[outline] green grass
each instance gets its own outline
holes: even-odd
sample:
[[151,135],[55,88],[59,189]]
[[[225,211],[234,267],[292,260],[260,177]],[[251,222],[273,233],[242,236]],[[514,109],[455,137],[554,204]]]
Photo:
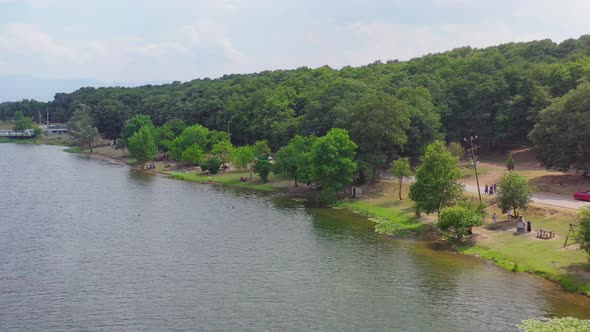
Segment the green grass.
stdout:
[[392,206],[387,203],[377,205],[373,202],[358,200],[350,202],[343,202],[337,205],[349,209],[358,214],[368,217],[376,223],[375,229],[378,233],[390,235],[401,236],[414,235],[422,232],[427,229],[427,225],[419,220],[411,214]]
[[249,177],[248,172],[233,172],[221,173],[213,175],[208,175],[200,173],[187,173],[168,171],[164,173],[171,174],[171,177],[176,179],[190,181],[201,183],[213,183],[231,187],[246,188],[261,191],[266,191],[268,192],[280,190],[288,187],[289,183],[287,179],[273,175],[274,174],[269,175],[269,181],[266,183],[262,183],[256,175],[253,176],[251,181],[243,182],[240,181],[240,177]]
[[[584,270],[588,271],[588,255],[583,251],[570,247],[566,249],[562,248],[566,236],[569,229],[569,224],[576,217],[573,211],[554,211],[537,208],[533,208],[524,212],[525,218],[532,221],[533,230],[532,234],[515,236],[513,232],[499,230],[482,232],[490,239],[481,241],[474,245],[459,246],[458,251],[466,254],[478,256],[485,259],[494,261],[501,267],[517,272],[527,272],[558,283],[565,289],[574,292],[590,295],[590,280],[582,276]],[[557,233],[557,238],[547,240],[535,239],[536,230],[541,228],[550,229]],[[574,242],[570,239],[569,243]]]
[[64,152],[69,153],[78,153],[82,152],[82,149],[80,147],[74,146],[63,150]]

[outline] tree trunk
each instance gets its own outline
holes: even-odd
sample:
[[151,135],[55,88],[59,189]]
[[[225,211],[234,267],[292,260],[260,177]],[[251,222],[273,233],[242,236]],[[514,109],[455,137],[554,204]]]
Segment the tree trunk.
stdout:
[[399,199],[402,200],[402,187],[403,177],[400,177],[399,182]]
[[92,142],[89,142],[89,148],[91,153],[93,153]]
[[298,187],[298,184],[296,176],[294,179],[295,187]]
[[517,210],[517,209],[516,205],[513,205],[513,212],[515,217],[518,217]]

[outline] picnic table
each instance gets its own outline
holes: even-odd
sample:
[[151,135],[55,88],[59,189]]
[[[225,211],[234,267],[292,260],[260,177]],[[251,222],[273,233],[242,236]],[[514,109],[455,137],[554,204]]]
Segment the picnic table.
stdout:
[[555,235],[555,233],[551,230],[540,229],[538,232],[536,237],[539,238],[546,239],[550,239],[554,237]]

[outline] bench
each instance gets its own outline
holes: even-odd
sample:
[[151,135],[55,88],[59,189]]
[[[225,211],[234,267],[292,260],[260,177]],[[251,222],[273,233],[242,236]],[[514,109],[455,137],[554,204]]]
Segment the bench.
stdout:
[[555,235],[555,233],[554,232],[550,230],[540,229],[538,232],[536,237],[539,238],[546,239],[550,239],[554,237]]

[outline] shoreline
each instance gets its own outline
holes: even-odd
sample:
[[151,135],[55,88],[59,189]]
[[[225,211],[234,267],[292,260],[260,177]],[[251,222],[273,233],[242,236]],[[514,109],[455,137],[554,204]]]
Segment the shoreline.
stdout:
[[[449,243],[441,239],[440,234],[435,230],[432,222],[422,219],[417,222],[409,222],[410,219],[416,219],[411,214],[397,207],[382,208],[360,199],[355,199],[352,203],[348,201],[331,206],[332,209],[346,209],[353,213],[366,217],[368,221],[375,223],[375,232],[389,236],[393,238],[406,239],[410,238],[417,241],[427,241],[441,250],[454,253],[477,257],[482,260],[494,262],[496,266],[515,272],[525,272],[553,283],[565,291],[582,295],[590,296],[590,282],[578,282],[568,275],[561,273],[553,273],[537,267],[531,266],[520,260],[509,257],[486,246],[479,238],[481,233],[461,244]],[[253,190],[259,192],[270,192],[283,195],[290,198],[309,198],[309,195],[289,192],[289,187],[274,187],[270,190],[255,186],[252,186],[253,182],[239,183],[243,185],[233,185],[229,183],[210,179],[188,178],[181,176],[175,176],[172,171],[168,172],[153,170],[137,170],[143,173],[160,176],[172,179],[239,189]],[[136,169],[134,165],[129,162],[129,158],[117,157],[98,152],[68,151],[74,153]],[[393,232],[380,231],[378,226],[385,221],[393,227]],[[366,208],[358,208],[361,202]],[[403,217],[406,222],[400,221],[399,217]],[[396,233],[401,229],[402,233]],[[383,212],[386,208],[388,213]]]

